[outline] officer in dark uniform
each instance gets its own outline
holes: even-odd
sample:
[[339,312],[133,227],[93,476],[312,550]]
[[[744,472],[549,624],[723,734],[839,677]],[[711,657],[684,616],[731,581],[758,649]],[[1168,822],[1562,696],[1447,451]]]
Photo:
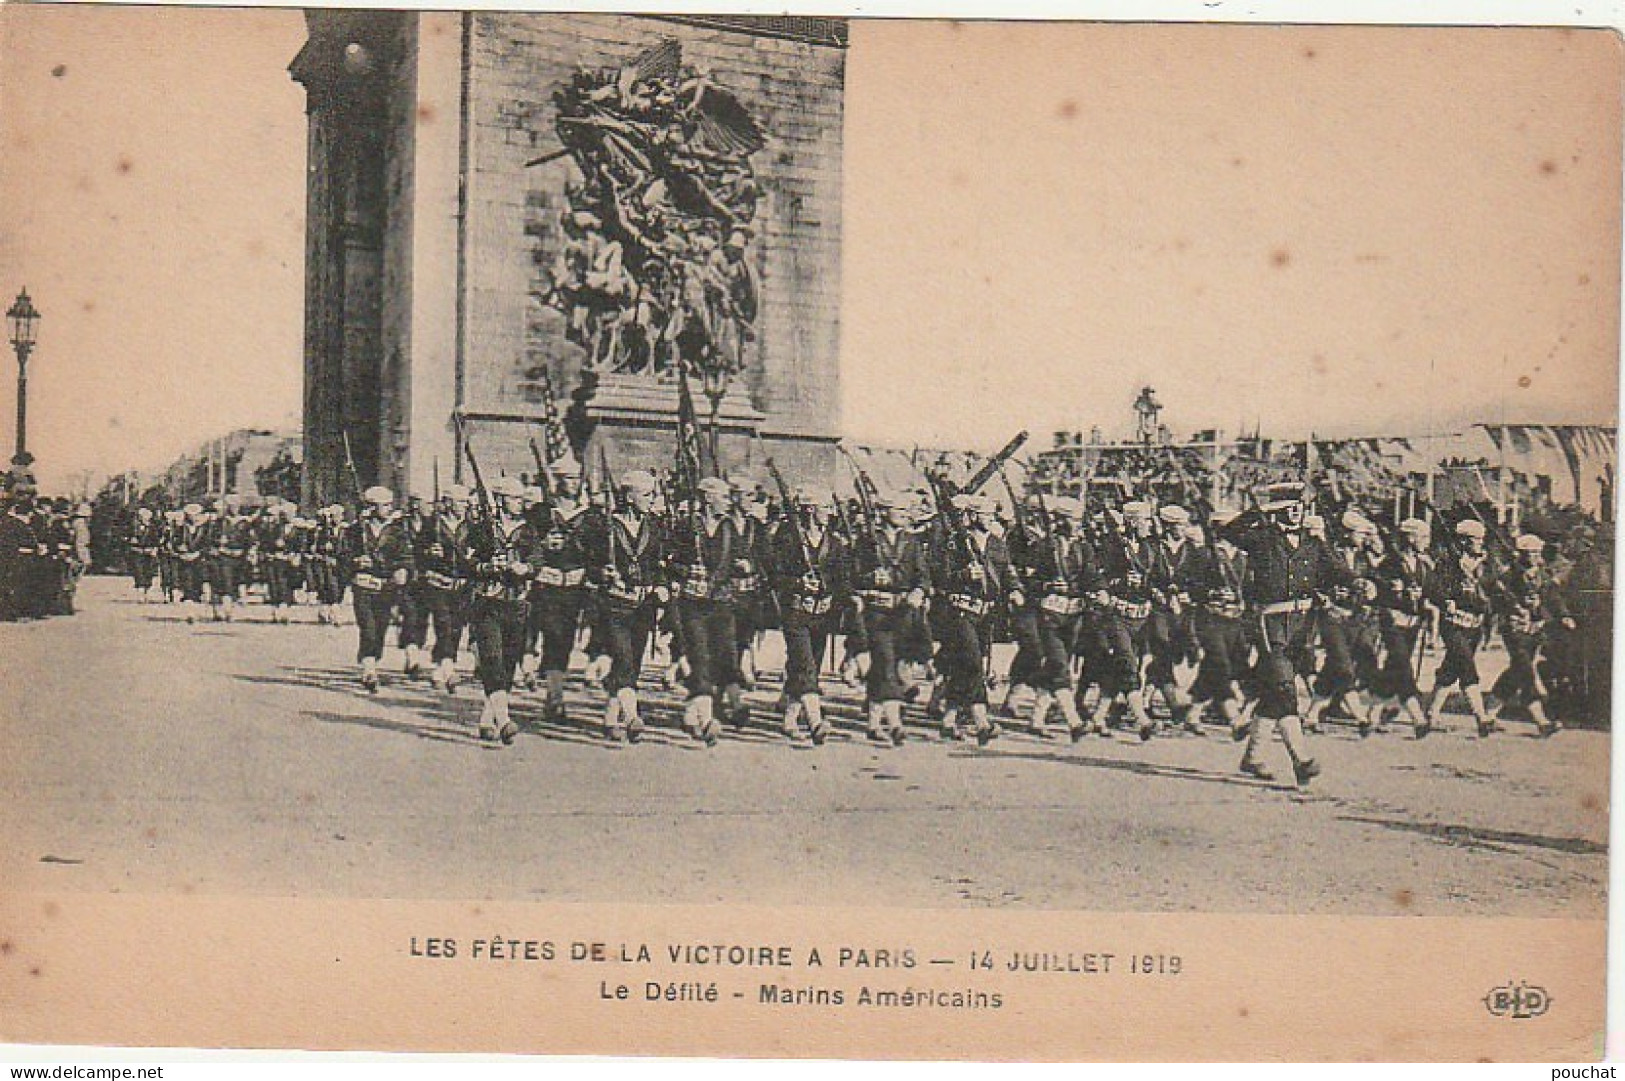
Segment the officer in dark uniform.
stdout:
[[1257,511],[1245,514],[1232,525],[1237,544],[1248,552],[1248,578],[1243,597],[1259,619],[1255,644],[1259,654],[1257,681],[1259,695],[1250,737],[1240,766],[1241,772],[1266,781],[1275,777],[1262,763],[1261,752],[1278,726],[1299,786],[1306,785],[1321,772],[1318,763],[1306,753],[1295,684],[1307,657],[1312,656],[1316,596],[1348,578],[1325,542],[1303,530],[1305,515],[1302,485],[1271,485],[1270,496]]

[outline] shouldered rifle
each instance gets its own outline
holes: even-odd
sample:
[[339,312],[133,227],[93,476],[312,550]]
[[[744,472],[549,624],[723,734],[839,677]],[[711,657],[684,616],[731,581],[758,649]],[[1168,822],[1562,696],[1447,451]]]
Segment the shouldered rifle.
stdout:
[[[1011,500],[1013,520],[1016,527],[1029,540],[1036,533],[1051,554],[1057,579],[1062,579],[1065,575],[1059,547],[1055,540],[1049,519],[1047,509],[1041,506],[1039,511],[1040,525],[1036,531],[1030,526],[1028,516],[1021,500],[1015,491],[1005,470],[1001,468],[999,474],[1001,482]],[[1040,583],[1033,583],[1036,587]]]
[[895,568],[889,554],[881,544],[877,510],[875,506],[875,496],[877,492],[871,479],[844,445],[837,444],[839,451],[847,460],[853,474],[854,486],[863,519],[864,540],[874,552],[877,560],[889,576],[895,577]]
[[966,494],[973,494],[980,490],[1028,440],[1030,434],[1025,430],[1021,430],[1013,437],[995,454],[984,463],[960,491]]
[[785,523],[791,531],[801,557],[805,574],[816,575],[815,557],[803,530],[798,508],[795,503],[789,486],[772,457],[768,457],[765,461],[767,469],[779,492],[785,516]]
[[484,481],[470,438],[465,435],[462,442],[465,456],[470,468],[475,487],[476,501],[482,526],[488,533],[488,538],[493,554],[508,559],[510,555],[506,541],[502,534],[499,516],[492,497]]
[[348,430],[341,431],[345,455],[346,464],[352,483],[354,495],[358,503],[362,500],[362,489],[357,468],[354,460]]

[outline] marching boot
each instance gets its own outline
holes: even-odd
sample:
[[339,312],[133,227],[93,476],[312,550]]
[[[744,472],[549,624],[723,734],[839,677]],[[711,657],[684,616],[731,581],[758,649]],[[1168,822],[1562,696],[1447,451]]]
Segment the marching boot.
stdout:
[[1415,735],[1418,740],[1424,738],[1433,731],[1443,728],[1439,714],[1445,695],[1443,691],[1436,688],[1428,693],[1422,703],[1422,719],[1420,724],[1416,726]]
[[793,742],[798,738],[800,729],[799,725],[800,719],[806,710],[800,699],[789,701],[785,707],[781,729],[785,738]]
[[940,736],[943,742],[953,742],[962,738],[958,725],[959,709],[955,706],[951,706],[944,711],[940,724]]
[[1321,770],[1317,762],[1306,754],[1303,747],[1304,735],[1301,721],[1298,716],[1288,716],[1280,719],[1279,725],[1283,743],[1291,760],[1295,779],[1299,788],[1306,787],[1312,779],[1320,774]]
[[481,740],[487,742],[494,742],[497,737],[497,730],[494,720],[495,714],[492,696],[486,695],[482,704],[482,709],[478,724],[478,735]]
[[978,745],[984,747],[996,737],[997,729],[991,720],[987,703],[978,702],[971,705],[970,710],[975,735]]
[[1478,734],[1480,738],[1488,738],[1496,729],[1495,721],[1488,715],[1485,705],[1482,689],[1476,685],[1465,688],[1464,692],[1477,723]]
[[405,657],[403,668],[403,673],[407,680],[417,679],[422,673],[422,662],[420,646],[412,645],[404,647]]
[[729,683],[723,688],[724,708],[730,724],[737,727],[748,724],[750,717],[749,705],[744,701],[742,687],[737,683]]
[[802,696],[801,701],[812,741],[815,746],[822,746],[828,737],[828,728],[823,715],[820,695],[816,693],[809,693]]
[[750,646],[746,646],[741,652],[739,659],[739,665],[740,685],[747,690],[755,689],[757,673],[754,661],[754,649]]
[[682,657],[668,666],[665,676],[666,685],[668,690],[675,692],[682,689],[684,681],[690,673],[691,669],[686,657]]
[[1162,689],[1164,697],[1168,704],[1172,716],[1178,719],[1182,729],[1188,733],[1196,735],[1203,735],[1195,705],[1187,694],[1179,689],[1175,684],[1170,683]]
[[558,670],[549,670],[544,675],[545,687],[544,696],[544,715],[551,721],[561,721],[565,719],[564,691],[566,673]]
[[1098,698],[1091,719],[1090,730],[1097,736],[1110,737],[1109,719],[1112,706],[1112,696],[1102,693]]
[[537,686],[537,679],[540,668],[540,655],[534,652],[528,652],[523,655],[520,666],[520,680],[526,690],[535,690]]
[[849,655],[842,662],[840,668],[840,677],[850,688],[856,688],[862,685],[862,675],[857,655]]
[[497,734],[503,745],[511,745],[519,731],[517,724],[509,717],[509,691],[494,691],[491,696],[498,730]]
[[1275,775],[1263,765],[1261,755],[1264,746],[1276,728],[1276,719],[1255,715],[1252,722],[1250,734],[1239,768],[1240,772],[1266,782],[1275,780]]
[[370,694],[375,694],[379,691],[378,658],[363,658],[361,683],[363,688]]
[[1046,729],[1047,717],[1056,700],[1056,696],[1050,690],[1039,690],[1035,692],[1030,723],[1030,727],[1034,734],[1044,738],[1047,734]]
[[1527,707],[1530,716],[1535,720],[1537,727],[1537,734],[1543,738],[1553,735],[1560,727],[1547,713],[1543,701],[1537,698],[1531,701]]
[[905,734],[903,722],[903,702],[896,700],[885,702],[885,718],[891,741],[894,746],[901,746],[905,740]]
[[182,606],[186,624],[195,624],[196,620],[196,602],[182,600]]
[[1301,730],[1307,733],[1318,733],[1323,713],[1330,703],[1330,699],[1316,695],[1311,697],[1310,704],[1301,721]]
[[1055,696],[1066,724],[1069,737],[1075,743],[1082,739],[1086,731],[1086,725],[1080,713],[1076,699],[1070,688],[1063,688],[1061,692]]
[[867,734],[872,743],[885,744],[890,742],[889,738],[884,731],[885,719],[885,703],[875,702],[868,705],[868,721]]
[[[1007,690],[1002,707],[1003,713],[1013,720],[1018,718],[1020,704],[1027,696],[1039,694],[1031,686],[1024,683],[1012,683]],[[1034,708],[1036,714],[1037,704],[1035,700]]]
[[641,717],[636,689],[632,687],[623,687],[618,690],[615,697],[620,704],[622,718],[626,724],[628,741],[632,743],[640,743],[644,729],[644,725]]
[[708,747],[714,747],[718,742],[721,726],[715,715],[714,698],[710,695],[697,695],[693,701],[696,712],[696,725],[700,739]]
[[618,694],[609,698],[606,704],[603,720],[605,738],[611,742],[618,743],[624,741],[625,735],[622,723],[623,709]]
[[1156,735],[1158,726],[1156,721],[1151,717],[1146,708],[1143,696],[1138,693],[1131,693],[1126,696],[1127,704],[1142,742],[1148,742]]

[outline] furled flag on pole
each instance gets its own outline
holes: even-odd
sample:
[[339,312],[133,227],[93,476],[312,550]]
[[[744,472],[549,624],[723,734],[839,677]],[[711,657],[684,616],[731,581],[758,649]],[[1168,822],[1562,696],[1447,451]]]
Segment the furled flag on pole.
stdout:
[[569,446],[558,411],[550,372],[544,370],[542,378],[544,395],[544,451],[549,465],[555,464],[567,455]]
[[687,375],[687,364],[678,364],[678,406],[675,480],[678,491],[690,495],[696,492],[699,481],[705,476],[704,452],[697,415]]

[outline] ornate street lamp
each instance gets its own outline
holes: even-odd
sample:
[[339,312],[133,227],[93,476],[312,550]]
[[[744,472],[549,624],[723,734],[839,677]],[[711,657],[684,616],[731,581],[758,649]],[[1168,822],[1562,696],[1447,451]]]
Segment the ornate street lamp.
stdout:
[[6,314],[10,341],[14,348],[18,361],[17,415],[16,424],[16,449],[11,463],[18,472],[27,470],[34,460],[26,447],[27,363],[36,341],[37,325],[41,316],[24,287]]
[[713,467],[720,472],[722,468],[719,453],[719,429],[720,405],[727,393],[730,380],[727,364],[713,353],[707,363],[701,364],[702,390],[710,404],[710,424],[709,441]]

